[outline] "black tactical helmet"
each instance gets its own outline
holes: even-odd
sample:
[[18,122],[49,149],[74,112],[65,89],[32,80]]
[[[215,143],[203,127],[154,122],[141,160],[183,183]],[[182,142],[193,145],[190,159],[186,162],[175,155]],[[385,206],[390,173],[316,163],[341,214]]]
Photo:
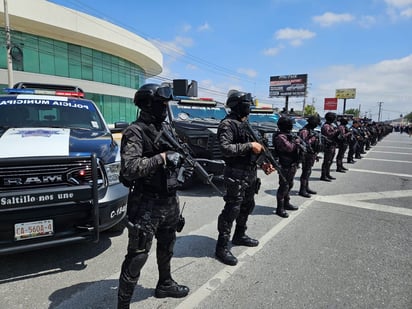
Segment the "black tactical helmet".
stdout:
[[307,121],[308,121],[308,125],[313,129],[317,127],[320,123],[320,118],[317,116],[315,116],[313,115],[309,117]]
[[149,83],[141,86],[135,94],[134,101],[135,105],[141,109],[148,112],[152,112],[152,103],[154,100],[159,101],[165,101],[169,100],[173,98],[172,90],[169,86],[163,87],[157,84]]
[[343,125],[347,125],[348,124],[348,120],[345,118],[341,118],[340,120],[340,124]]
[[228,97],[226,102],[226,106],[230,108],[233,113],[237,114],[240,118],[247,116],[250,112],[250,107],[253,101],[251,93],[247,93],[235,90],[230,90],[228,94]]
[[228,98],[226,102],[226,105],[230,108],[231,108],[235,107],[238,103],[247,102],[250,104],[248,105],[252,104],[252,97],[251,93],[239,92],[241,91],[234,90],[230,90],[228,94]]
[[325,117],[326,121],[330,122],[334,122],[336,119],[336,113],[332,112],[327,112],[325,115]]
[[293,120],[290,118],[286,116],[281,116],[283,117],[280,117],[277,123],[278,128],[283,132],[289,132],[292,130],[293,126]]

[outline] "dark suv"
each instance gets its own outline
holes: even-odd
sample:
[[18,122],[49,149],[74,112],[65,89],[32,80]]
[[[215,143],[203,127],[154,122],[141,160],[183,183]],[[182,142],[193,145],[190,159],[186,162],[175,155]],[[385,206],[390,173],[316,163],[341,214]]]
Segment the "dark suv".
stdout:
[[248,120],[254,130],[258,132],[266,141],[269,149],[273,149],[273,143],[272,139],[275,132],[279,131],[277,126],[277,122],[280,116],[273,108],[259,107],[252,107],[248,116]]
[[168,102],[168,119],[172,124],[178,136],[183,142],[187,143],[193,153],[193,157],[197,160],[208,173],[217,176],[223,175],[224,163],[217,138],[217,129],[220,121],[228,114],[223,104],[215,101],[209,98],[197,98],[197,84],[192,83],[183,90],[176,86],[176,81],[174,81],[174,100]]
[[96,105],[92,101],[83,99],[83,91],[77,87],[28,83],[18,83],[14,88],[6,89],[6,94],[0,96],[0,254],[4,254],[81,241],[98,241],[100,231],[123,228],[121,221],[126,213],[128,189],[119,182],[120,158],[119,148]]

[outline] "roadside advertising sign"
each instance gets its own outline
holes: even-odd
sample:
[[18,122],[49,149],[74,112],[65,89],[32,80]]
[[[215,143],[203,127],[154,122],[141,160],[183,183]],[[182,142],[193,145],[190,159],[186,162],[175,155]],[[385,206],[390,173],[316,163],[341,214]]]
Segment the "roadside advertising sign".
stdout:
[[296,96],[305,96],[306,92],[307,82],[307,74],[297,74],[293,75],[271,76],[270,79],[269,97],[275,97]]
[[325,98],[324,101],[324,110],[337,110],[338,99],[336,98]]
[[336,89],[335,97],[338,99],[355,99],[356,95],[356,88],[347,88],[345,89]]

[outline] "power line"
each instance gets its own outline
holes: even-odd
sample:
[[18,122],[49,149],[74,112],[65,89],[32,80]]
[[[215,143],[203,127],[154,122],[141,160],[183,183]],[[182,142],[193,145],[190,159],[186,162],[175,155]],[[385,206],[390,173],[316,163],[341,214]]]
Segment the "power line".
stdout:
[[[154,40],[148,35],[129,25],[115,19],[109,17],[94,7],[85,4],[80,1],[76,0],[68,0],[65,2],[73,4],[74,7],[78,7],[82,8],[83,12],[104,20],[111,22],[124,28],[132,31],[132,32],[141,36],[145,39],[149,41],[154,42],[153,44],[158,45],[168,56],[173,57],[179,56],[179,60],[188,64],[198,63],[203,66],[208,70],[215,73],[223,74],[233,79],[246,82],[255,83],[255,81],[240,76],[237,72],[233,70],[214,63],[186,52],[183,53],[179,50],[157,40]],[[117,34],[120,36],[123,34],[119,33]],[[92,22],[94,20],[89,20]]]

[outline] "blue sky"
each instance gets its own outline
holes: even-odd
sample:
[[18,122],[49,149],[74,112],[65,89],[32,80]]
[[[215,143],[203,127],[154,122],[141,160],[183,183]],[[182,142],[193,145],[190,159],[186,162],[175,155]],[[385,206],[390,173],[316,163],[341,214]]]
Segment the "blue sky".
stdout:
[[[323,115],[324,98],[335,97],[335,89],[356,88],[356,98],[346,100],[346,108],[360,108],[362,114],[377,120],[381,101],[381,120],[388,120],[412,112],[412,0],[348,0],[342,1],[320,0],[248,0],[169,1],[153,0],[147,1],[125,0],[114,1],[102,0],[51,0],[57,3],[114,23],[152,42],[163,52],[164,69],[162,73],[149,81],[161,82],[174,79],[197,80],[199,88],[199,96],[213,97],[224,102],[229,89],[236,89],[252,93],[261,104],[282,108],[285,98],[269,98],[269,86],[270,76],[297,74],[308,74],[308,93],[305,100],[306,104],[313,104],[318,112]],[[302,109],[304,97],[289,97],[289,108]],[[343,100],[338,100],[338,112],[342,112]]]

